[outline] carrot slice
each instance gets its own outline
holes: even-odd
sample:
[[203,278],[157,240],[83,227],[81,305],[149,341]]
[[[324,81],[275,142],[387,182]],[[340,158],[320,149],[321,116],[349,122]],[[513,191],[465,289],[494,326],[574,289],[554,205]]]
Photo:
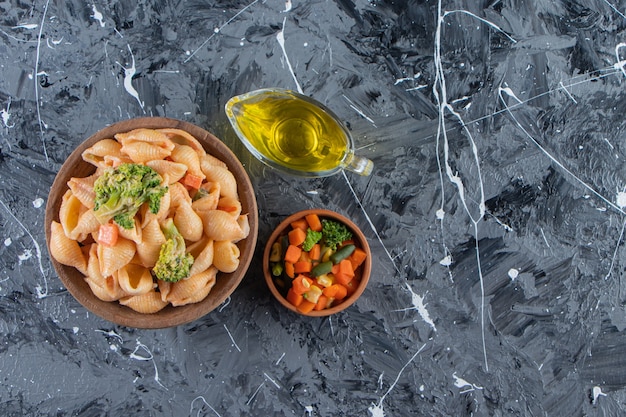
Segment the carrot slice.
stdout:
[[288,262],[285,261],[284,267],[286,275],[291,278],[293,279],[295,276],[295,272],[294,263]]
[[330,298],[341,299],[345,298],[348,292],[348,289],[343,285],[337,284],[333,284],[323,290],[323,294],[328,297]]
[[297,275],[292,282],[292,286],[291,288],[296,294],[301,295],[303,294],[310,289],[311,285],[313,281],[309,278],[303,275]]
[[314,310],[319,311],[317,310],[322,310],[329,307],[330,306],[330,302],[329,298],[324,295],[320,295],[316,304],[314,308]]
[[115,246],[118,240],[119,231],[117,225],[110,223],[100,225],[98,232],[98,243],[105,245],[110,247]]
[[309,252],[309,258],[313,261],[319,261],[321,257],[321,245],[319,244],[314,244],[310,251]]
[[289,245],[287,249],[284,257],[284,261],[287,262],[294,264],[299,260],[302,250],[299,246]]
[[192,189],[198,190],[202,184],[203,178],[196,175],[190,174],[192,173],[188,173],[186,174],[185,174],[181,181],[183,185]]
[[360,248],[356,248],[352,254],[349,257],[353,265],[353,269],[355,269],[363,263],[367,257],[367,256],[366,252],[362,249]]
[[311,272],[312,268],[312,266],[311,262],[307,261],[299,261],[294,264],[294,272],[299,274],[303,273],[307,273]]
[[307,216],[306,214],[305,219],[309,227],[314,231],[321,232],[322,230],[322,225],[318,215],[314,213],[308,215]]
[[292,229],[300,229],[304,231],[306,231],[308,226],[308,223],[305,221],[307,220],[303,218],[294,221],[290,223]]
[[301,245],[304,241],[306,237],[306,231],[299,228],[298,228],[291,230],[288,234],[290,244],[293,245],[297,246]]
[[299,306],[297,306],[298,311],[305,314],[311,312],[315,307],[316,305],[317,304],[306,300],[303,300]]
[[297,307],[304,301],[303,296],[300,294],[296,294],[293,290],[291,287],[287,293],[287,301],[288,301],[293,305]]

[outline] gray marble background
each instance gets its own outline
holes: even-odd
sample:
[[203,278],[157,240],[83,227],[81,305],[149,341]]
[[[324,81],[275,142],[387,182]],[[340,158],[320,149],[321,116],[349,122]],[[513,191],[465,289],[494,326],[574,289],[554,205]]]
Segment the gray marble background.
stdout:
[[[0,1],[0,410],[1,416],[409,416],[617,416],[626,413],[626,266],[624,241],[626,197],[626,2],[615,0],[561,1],[524,0],[464,1],[267,0],[223,1],[142,0],[137,1]],[[224,305],[200,320],[175,328],[149,331],[116,326],[89,313],[64,289],[51,265],[44,234],[44,211],[49,189],[60,166],[76,145],[99,129],[118,121],[142,116],[165,116],[192,122],[216,134],[240,157],[254,182],[261,222],[256,256],[241,286]],[[272,228],[293,211],[323,206],[348,215],[365,231],[374,253],[373,279],[361,299],[344,313],[324,319],[305,318],[288,312],[272,299],[260,272],[260,254]],[[254,89],[274,86],[301,91],[331,107],[349,125],[360,152],[372,158],[377,166],[369,178],[343,173],[321,180],[282,176],[253,159],[233,135],[222,108],[229,97]]]

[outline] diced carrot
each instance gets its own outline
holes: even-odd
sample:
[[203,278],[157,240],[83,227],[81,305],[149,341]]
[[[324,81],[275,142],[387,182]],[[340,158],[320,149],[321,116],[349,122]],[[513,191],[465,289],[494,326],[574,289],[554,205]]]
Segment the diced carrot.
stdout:
[[343,285],[347,285],[354,277],[354,272],[351,262],[347,259],[343,259],[338,265],[337,272],[334,273],[336,280],[336,282]]
[[303,260],[296,262],[294,265],[294,272],[299,274],[311,272],[312,266],[311,262],[307,261],[301,261]]
[[304,301],[303,296],[300,294],[296,294],[293,290],[291,287],[287,293],[287,301],[288,301],[293,305],[297,307]]
[[311,257],[310,259],[309,253],[303,250],[302,251],[299,260],[300,261],[308,262],[312,262]]
[[118,240],[119,231],[117,225],[112,223],[108,223],[106,224],[100,225],[98,232],[98,243],[105,245],[110,247],[115,246]]
[[308,254],[310,259],[313,261],[319,261],[321,256],[321,245],[319,244],[314,244]]
[[346,285],[347,291],[347,296],[349,296],[353,294],[356,290],[360,283],[359,280],[355,279],[353,279]]
[[367,257],[367,256],[366,252],[362,249],[360,248],[356,248],[349,258],[352,263],[354,271],[355,270],[364,262]]
[[318,300],[314,308],[314,310],[322,310],[329,307],[329,298],[324,295],[321,295],[318,299]]
[[299,260],[302,250],[300,247],[293,245],[289,245],[287,249],[284,257],[284,261],[287,262],[294,264]]
[[217,209],[220,210],[225,211],[230,213],[234,212],[238,210],[238,207],[235,206],[223,205],[218,204]]
[[304,241],[306,237],[306,231],[299,228],[298,228],[291,230],[288,234],[290,244],[296,246],[301,245]]
[[198,190],[202,184],[203,179],[199,176],[190,173],[186,173],[188,174],[185,174],[181,181],[183,185],[192,189]]
[[293,279],[295,276],[295,272],[294,263],[289,262],[285,261],[284,265],[284,269],[287,276]]
[[311,279],[303,275],[297,275],[292,282],[292,288],[295,293],[300,295],[303,294],[310,289],[312,281]]
[[294,221],[290,223],[292,229],[302,229],[300,230],[306,231],[308,227],[308,222],[307,224],[306,219],[302,218]]
[[351,277],[354,277],[354,270],[352,266],[352,264],[348,259],[344,259],[340,261],[339,266],[339,272]]
[[297,308],[301,313],[306,314],[312,311],[317,303],[315,303],[305,300],[303,300]]
[[317,214],[313,213],[305,216],[305,218],[307,222],[309,227],[314,231],[321,232],[322,230],[322,224]]
[[333,284],[323,290],[323,294],[328,297],[331,298],[342,299],[346,297],[348,290],[344,285],[338,284]]

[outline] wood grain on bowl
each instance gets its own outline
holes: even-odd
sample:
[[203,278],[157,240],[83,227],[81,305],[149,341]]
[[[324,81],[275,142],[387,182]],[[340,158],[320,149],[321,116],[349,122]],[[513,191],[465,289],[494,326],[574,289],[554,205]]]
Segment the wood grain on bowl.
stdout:
[[252,259],[256,245],[258,230],[258,210],[253,187],[245,170],[234,153],[213,134],[193,124],[175,119],[158,117],[148,117],[123,121],[104,128],[81,143],[69,156],[59,171],[51,188],[47,203],[45,220],[47,241],[49,246],[51,232],[49,227],[53,221],[59,221],[59,211],[63,195],[68,189],[67,182],[73,177],[85,177],[95,173],[95,166],[83,160],[81,154],[87,149],[102,139],[112,138],[117,134],[140,128],[157,129],[179,129],[189,133],[199,141],[206,151],[225,163],[236,179],[238,192],[243,214],[248,214],[250,231],[247,237],[236,243],[240,251],[239,267],[232,273],[219,273],[214,287],[205,299],[197,303],[176,307],[170,305],[153,314],[142,314],[116,302],[105,302],[96,297],[78,269],[61,264],[51,257],[52,263],[62,282],[75,299],[91,312],[107,320],[120,325],[139,328],[164,328],[188,323],[205,315],[220,305],[233,293],[244,277]]

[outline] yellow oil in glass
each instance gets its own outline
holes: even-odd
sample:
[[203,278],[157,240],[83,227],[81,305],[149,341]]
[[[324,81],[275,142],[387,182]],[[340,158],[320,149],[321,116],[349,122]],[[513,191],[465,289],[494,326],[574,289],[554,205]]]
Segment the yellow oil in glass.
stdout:
[[253,148],[264,158],[292,170],[313,174],[338,169],[349,150],[350,143],[346,133],[335,119],[318,106],[298,98],[267,94],[269,95],[246,99],[234,103],[231,108],[239,130]]

